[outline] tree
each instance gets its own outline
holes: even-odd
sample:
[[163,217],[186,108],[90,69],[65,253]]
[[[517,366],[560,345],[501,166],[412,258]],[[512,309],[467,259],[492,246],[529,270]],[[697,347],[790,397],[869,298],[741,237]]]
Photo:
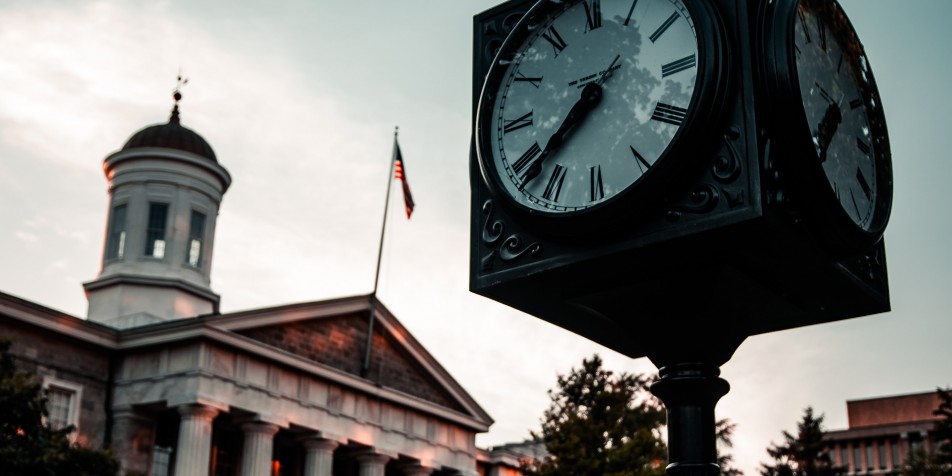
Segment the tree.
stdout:
[[47,401],[41,384],[35,375],[17,371],[13,359],[8,353],[10,342],[0,340],[0,460],[4,474],[11,476],[53,476],[62,475],[85,476],[114,476],[118,471],[119,465],[110,452],[94,450],[70,445],[68,436],[75,428],[54,429],[45,421],[48,414],[46,407]]
[[952,475],[952,392],[937,387],[937,393],[940,403],[937,409],[932,413],[940,418],[935,423],[934,432],[936,447],[934,452],[930,453],[921,447],[911,452],[909,458],[902,470],[902,476],[947,476]]
[[944,472],[938,463],[936,455],[926,452],[924,448],[918,448],[911,451],[908,459],[902,469],[901,474],[904,476],[947,476],[949,473]]
[[544,443],[549,456],[524,468],[527,473],[542,476],[663,476],[666,447],[659,433],[665,422],[665,414],[662,406],[647,391],[648,380],[645,376],[622,373],[617,375],[603,368],[602,361],[597,354],[590,359],[583,360],[581,368],[573,368],[569,374],[557,376],[558,388],[547,391],[551,402],[541,421],[541,434],[532,433],[533,438]]
[[937,388],[937,393],[940,400],[940,406],[932,413],[941,418],[935,423],[935,438],[937,443],[936,456],[935,454],[936,463],[942,467],[946,474],[952,474],[952,392],[948,389]]
[[831,455],[826,444],[823,440],[823,431],[822,427],[823,415],[814,416],[812,408],[807,407],[801,420],[798,424],[798,430],[796,436],[784,431],[785,444],[779,445],[774,444],[766,450],[774,460],[774,465],[761,464],[761,475],[766,476],[832,476],[846,474],[845,468],[833,466]]
[[715,431],[717,443],[717,463],[720,468],[720,472],[721,476],[743,476],[743,472],[740,469],[733,466],[733,456],[721,449],[733,448],[732,438],[736,425],[725,418],[716,422]]

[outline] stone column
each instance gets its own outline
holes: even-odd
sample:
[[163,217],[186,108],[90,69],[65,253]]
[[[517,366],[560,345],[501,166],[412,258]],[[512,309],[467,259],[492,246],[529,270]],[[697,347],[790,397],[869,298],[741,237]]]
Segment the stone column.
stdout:
[[339,444],[336,441],[318,438],[310,438],[303,441],[303,446],[306,452],[304,470],[304,476],[331,476],[333,465],[333,453]]
[[218,409],[199,404],[193,405],[183,405],[178,407],[181,418],[175,458],[175,468],[174,475],[179,476],[206,476],[209,472],[209,467],[211,447],[212,421],[219,412]]
[[244,435],[244,444],[240,472],[241,476],[269,476],[271,472],[273,449],[273,437],[279,430],[278,425],[262,422],[249,422],[241,425]]
[[148,474],[151,470],[150,465],[154,444],[154,420],[142,415],[131,409],[115,410],[113,425],[113,445],[120,463],[121,474],[132,473]]
[[385,472],[385,466],[390,458],[386,455],[375,453],[369,451],[357,455],[356,458],[359,464],[359,476],[384,476]]

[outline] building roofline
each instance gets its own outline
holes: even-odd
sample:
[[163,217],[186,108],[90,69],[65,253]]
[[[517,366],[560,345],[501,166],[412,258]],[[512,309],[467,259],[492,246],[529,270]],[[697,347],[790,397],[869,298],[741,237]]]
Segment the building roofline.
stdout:
[[117,348],[119,332],[108,326],[71,315],[0,291],[0,314],[4,315],[35,327],[56,331],[58,334],[109,349]]
[[846,404],[853,403],[864,402],[880,400],[887,400],[900,398],[915,397],[937,394],[935,390],[931,391],[917,392],[911,393],[907,393],[891,395],[880,396],[846,400]]

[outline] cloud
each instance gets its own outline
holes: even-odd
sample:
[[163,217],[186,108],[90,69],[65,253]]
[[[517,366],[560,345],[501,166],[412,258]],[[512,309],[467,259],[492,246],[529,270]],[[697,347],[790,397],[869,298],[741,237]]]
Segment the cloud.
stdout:
[[39,241],[38,237],[35,235],[18,229],[15,233],[16,238],[26,243],[35,243]]

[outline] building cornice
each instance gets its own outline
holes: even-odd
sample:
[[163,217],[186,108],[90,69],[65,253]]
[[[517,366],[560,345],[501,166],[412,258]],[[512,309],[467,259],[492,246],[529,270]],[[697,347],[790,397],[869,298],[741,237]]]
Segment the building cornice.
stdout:
[[493,421],[475,416],[467,415],[410,395],[385,387],[377,385],[372,382],[334,368],[314,362],[282,350],[265,345],[258,341],[203,322],[198,325],[170,327],[163,325],[132,329],[122,334],[117,348],[124,350],[165,345],[195,339],[216,342],[261,358],[293,368],[328,381],[375,397],[438,417],[464,426],[478,432],[486,432]]
[[110,176],[113,169],[121,163],[135,160],[150,159],[163,159],[188,164],[208,171],[218,179],[221,185],[223,194],[228,189],[232,181],[230,174],[223,166],[209,159],[193,153],[181,150],[159,147],[137,147],[131,149],[121,150],[111,154],[103,161],[103,168],[106,175]]
[[214,305],[216,310],[220,301],[220,296],[209,289],[182,279],[120,273],[103,277],[83,284],[84,289],[87,293],[91,291],[122,284],[128,284],[168,288],[174,288],[192,294],[196,296],[211,301]]

